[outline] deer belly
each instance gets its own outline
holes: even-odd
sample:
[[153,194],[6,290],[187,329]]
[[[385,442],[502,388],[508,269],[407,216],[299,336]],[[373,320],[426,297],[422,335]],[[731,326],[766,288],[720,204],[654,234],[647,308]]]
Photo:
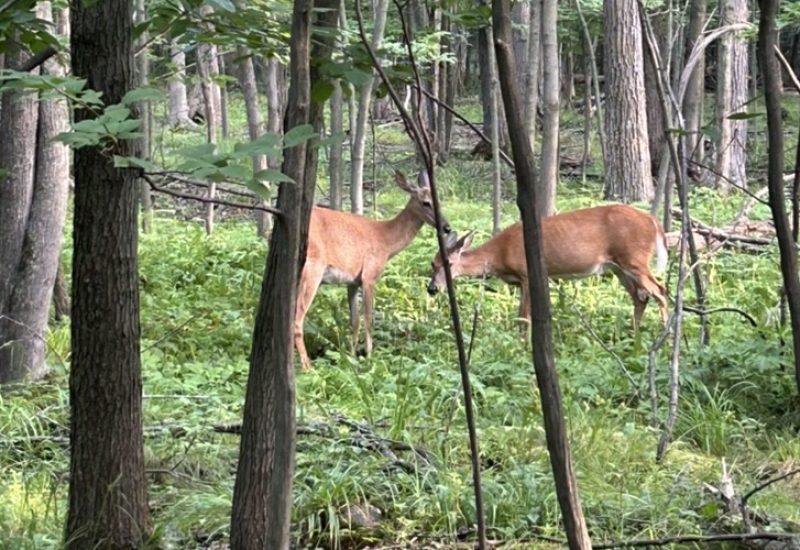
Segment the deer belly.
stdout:
[[322,284],[349,284],[357,282],[359,277],[354,276],[347,272],[328,265],[323,273]]
[[600,263],[583,266],[579,269],[572,269],[560,271],[549,274],[550,278],[555,279],[579,279],[599,275],[603,275],[613,264],[609,262],[600,262]]

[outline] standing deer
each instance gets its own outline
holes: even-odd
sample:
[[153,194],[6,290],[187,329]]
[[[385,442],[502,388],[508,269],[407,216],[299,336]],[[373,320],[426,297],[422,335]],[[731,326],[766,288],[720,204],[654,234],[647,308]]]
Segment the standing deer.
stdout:
[[[661,271],[666,267],[667,251],[663,231],[658,221],[652,216],[627,205],[608,205],[578,210],[548,217],[542,219],[542,254],[549,278],[578,278],[601,274],[609,269],[613,271],[632,298],[634,306],[633,328],[637,330],[649,297],[653,296],[659,304],[662,320],[666,324],[668,303],[665,289],[652,275],[649,264],[655,248],[657,255],[657,270]],[[522,223],[518,222],[504,230],[482,245],[472,250],[468,250],[472,240],[471,232],[447,246],[452,277],[463,276],[477,277],[496,276],[507,283],[521,287],[521,299],[519,309],[521,335],[526,335],[531,311],[527,266],[523,245]],[[442,259],[438,253],[432,264],[433,272],[427,292],[433,296],[446,284]]]
[[[367,356],[372,352],[372,323],[374,299],[374,288],[388,261],[412,242],[424,223],[437,227],[427,174],[424,170],[419,176],[419,187],[412,187],[401,172],[395,172],[395,179],[398,186],[411,195],[409,201],[401,212],[391,220],[377,221],[353,214],[320,207],[313,208],[310,220],[307,256],[299,281],[294,331],[295,346],[300,357],[303,368],[308,369],[311,365],[304,342],[303,331],[303,321],[320,284],[347,284],[352,337],[352,350],[355,354],[359,333],[359,317],[357,298],[359,286],[363,288],[365,343]],[[450,232],[448,222],[442,216],[442,225],[446,234]]]

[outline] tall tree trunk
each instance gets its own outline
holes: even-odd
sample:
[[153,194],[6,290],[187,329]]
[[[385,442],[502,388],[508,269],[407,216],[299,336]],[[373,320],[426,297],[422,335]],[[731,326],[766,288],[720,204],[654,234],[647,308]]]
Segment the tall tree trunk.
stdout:
[[[205,108],[207,135],[207,143],[217,144],[219,138],[220,116],[220,88],[214,80],[214,70],[216,55],[216,47],[201,43],[197,49],[197,68],[201,81],[201,86]],[[205,226],[206,234],[211,235],[214,229],[215,207],[214,202],[207,202],[206,207]],[[209,182],[206,197],[211,200],[215,199],[216,191],[216,182]],[[201,12],[210,11],[210,7],[204,6]]]
[[[218,86],[219,92],[219,110],[222,138],[227,140],[229,136],[228,96],[227,85],[227,81],[223,80]],[[216,77],[227,75],[226,71],[225,56],[220,54],[217,50],[215,54],[212,66],[216,72]]]
[[[556,491],[570,548],[575,549],[591,549],[591,544],[581,506],[571,462],[569,443],[562,409],[561,396],[554,364],[548,278],[542,255],[541,221],[535,207],[537,199],[536,172],[529,138],[519,117],[510,117],[508,123],[517,181],[517,201],[523,225],[525,255],[530,280],[521,282],[527,285],[531,296],[533,361],[541,400],[548,449],[554,476]],[[511,35],[508,0],[495,0],[492,7],[496,50],[503,97],[507,113],[520,113],[522,106],[516,84],[511,50],[509,46]]]
[[[715,106],[715,118],[717,126],[720,130],[720,141],[717,148],[716,163],[717,180],[716,185],[719,189],[728,190],[733,186],[746,186],[746,161],[747,119],[733,120],[728,118],[733,114],[746,109],[749,76],[748,67],[748,47],[746,39],[735,33],[727,33],[720,37],[717,66],[717,90]],[[723,0],[720,4],[720,25],[728,25],[734,23],[747,22],[749,18],[747,0]]]
[[522,68],[528,66],[529,45],[528,47],[529,27],[531,20],[531,6],[528,0],[514,1],[511,6],[512,28],[512,40],[515,64],[517,68],[516,75],[518,89],[520,94],[524,93],[527,85],[525,72]]
[[[692,72],[687,86],[682,107],[687,135],[686,138],[687,160],[701,160],[703,153],[703,147],[697,145],[703,141],[701,135],[705,77],[705,56],[702,56]],[[694,46],[700,38],[704,26],[706,22],[706,6],[707,0],[690,0],[689,19],[686,29],[686,39],[685,58],[690,55]]]
[[542,45],[542,0],[531,0],[528,42],[528,61],[523,72],[526,74],[526,86],[524,98],[524,117],[526,131],[530,137],[532,150],[534,149],[535,137],[537,125],[537,116],[539,104],[539,94]]
[[[343,157],[344,145],[342,139],[336,139],[330,144],[329,159],[330,206],[337,210],[341,210],[343,201],[343,186],[344,170]],[[330,130],[332,135],[337,136],[344,134],[344,116],[342,82],[338,79],[333,82],[334,89],[330,104]],[[337,50],[342,50],[345,46],[342,34],[345,28],[344,12],[346,8],[341,0],[337,5],[337,31],[336,46]]]
[[[507,142],[508,133],[504,108],[501,101],[497,101],[497,117],[493,119],[492,110],[492,77],[491,58],[487,50],[492,46],[489,41],[487,28],[480,28],[478,39],[478,56],[480,84],[480,95],[483,118],[483,133],[488,136],[493,135],[492,125],[497,124],[500,147],[503,147]],[[484,142],[480,141],[476,149],[484,154]]]
[[[374,76],[359,91],[355,128],[351,128],[352,137],[351,156],[351,212],[358,214],[363,214],[363,179],[365,155],[366,132],[372,97],[372,93],[375,80]],[[371,47],[377,51],[383,39],[389,0],[375,0],[374,5],[374,19],[372,41]]]
[[[136,548],[142,546],[150,531],[145,480],[142,427],[142,384],[141,380],[135,171],[114,168],[112,155],[99,146],[78,148],[74,154],[75,191],[73,281],[74,300],[71,330],[72,358],[70,371],[71,449],[69,504],[65,542],[68,549],[103,548]],[[117,104],[133,85],[132,26],[131,3],[126,0],[107,0],[89,5],[79,0],[72,1],[72,73],[87,80],[87,88],[101,92],[106,104]],[[124,156],[135,153],[134,142],[120,141],[113,152]],[[92,118],[91,112],[80,108],[74,113],[77,121]]]
[[[0,221],[0,232],[9,229],[20,241],[4,240],[3,245],[15,250],[20,242],[18,259],[13,263],[0,262],[0,274],[5,282],[0,300],[0,383],[27,378],[38,379],[47,372],[44,342],[50,303],[59,261],[68,190],[69,172],[68,153],[65,145],[55,140],[55,135],[67,130],[68,116],[67,106],[63,100],[44,99],[37,103],[35,94],[24,94],[20,101],[4,105],[3,112],[9,118],[3,121],[0,139],[5,139],[2,132],[18,130],[29,134],[18,134],[8,141],[19,141],[16,145],[9,143],[10,149],[0,148],[0,165],[15,168],[24,159],[35,170],[31,175],[26,168],[21,171],[21,178],[13,178],[13,172],[0,187],[0,205],[17,211],[23,216],[12,216],[8,221],[22,221],[22,227],[10,228]],[[43,74],[61,77],[66,73],[55,57],[43,64]],[[36,15],[42,20],[53,21],[50,2],[39,2]],[[6,189],[8,183],[22,185],[23,189]],[[38,126],[38,132],[24,126],[31,123]],[[14,153],[7,163],[6,151]],[[4,99],[16,97],[9,93]]]
[[[258,92],[252,56],[252,52],[244,47],[237,48],[238,68],[237,74],[245,105],[248,128],[248,133],[250,140],[255,140],[262,134],[263,129]],[[269,232],[270,218],[266,212],[259,211],[255,214],[257,226],[257,233],[259,237],[265,238]],[[252,166],[254,175],[268,168],[266,154],[254,154],[252,158]],[[241,10],[241,1],[236,4]],[[263,203],[261,199],[257,197],[257,201]]]
[[[137,79],[137,86],[145,87],[149,85],[149,76],[150,70],[148,41],[150,37],[145,30],[139,38],[137,45],[138,57],[136,57]],[[150,101],[142,101],[139,106],[141,117],[141,125],[140,130],[143,135],[141,146],[141,157],[146,160],[151,160],[152,114]],[[152,228],[153,206],[149,183],[142,178],[139,182],[139,193],[141,208],[141,216],[142,229],[143,233],[149,233]],[[147,20],[147,14],[144,0],[136,0],[134,17],[136,24],[140,24]]]
[[562,48],[560,53],[562,70],[560,79],[561,83],[562,97],[565,104],[570,106],[575,94],[575,67],[574,55],[572,51],[566,51]]
[[[650,174],[655,176],[658,172],[662,157],[666,150],[665,132],[667,127],[664,118],[660,99],[657,87],[649,84],[646,88],[646,104],[650,158],[651,159]],[[669,56],[669,31],[667,25],[667,16],[663,13],[651,18],[651,23],[657,43],[659,60],[662,70],[669,70],[667,63]],[[656,78],[662,78],[657,73],[650,59],[649,45],[646,39],[643,43],[644,51],[644,74],[645,82],[654,83]]]
[[627,202],[651,200],[653,196],[653,186],[647,132],[647,122],[643,67],[642,31],[638,13],[637,0],[608,0],[604,2],[605,54],[605,94],[607,105],[605,112],[606,145],[605,150],[605,198]]
[[195,123],[191,119],[189,115],[189,107],[187,93],[187,89],[185,84],[186,72],[186,58],[185,53],[179,43],[174,40],[170,42],[171,62],[174,67],[173,74],[168,78],[169,97],[168,122],[170,126],[174,128],[183,126],[194,127]]
[[[288,548],[291,513],[291,493],[295,440],[295,394],[293,374],[293,323],[298,272],[304,261],[316,176],[316,147],[308,147],[304,143],[287,150],[283,171],[298,184],[281,184],[277,207],[285,214],[277,220],[272,236],[255,326],[238,468],[234,491],[231,537],[231,549]],[[310,122],[318,132],[322,127],[322,104],[311,104],[310,84],[325,78],[309,65],[312,1],[295,0],[291,45],[292,82],[287,113],[287,129]],[[324,0],[320,7],[331,9],[320,12],[318,26],[330,30],[336,27],[336,0]],[[314,43],[314,58],[325,58],[331,56],[331,34]]]
[[540,174],[538,182],[536,209],[540,217],[549,216],[555,212],[555,201],[556,191],[559,175],[559,117],[560,97],[559,58],[557,36],[557,26],[558,9],[557,0],[542,0],[541,26],[542,30],[541,36],[543,51],[543,110],[544,114]]
[[782,276],[791,318],[796,385],[800,394],[800,278],[798,280],[797,253],[789,225],[784,200],[783,175],[784,152],[783,145],[783,133],[780,101],[782,92],[782,84],[780,78],[780,68],[774,52],[777,34],[776,23],[779,0],[758,0],[761,12],[758,39],[758,60],[764,80],[764,89],[767,112],[768,138],[768,176],[769,200],[780,251]]

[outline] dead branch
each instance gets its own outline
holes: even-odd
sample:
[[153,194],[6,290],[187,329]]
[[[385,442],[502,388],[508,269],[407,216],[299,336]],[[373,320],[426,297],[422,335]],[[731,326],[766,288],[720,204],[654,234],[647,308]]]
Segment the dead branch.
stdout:
[[669,544],[699,542],[705,543],[710,542],[760,540],[772,540],[787,541],[800,538],[800,533],[770,532],[757,533],[720,534],[708,535],[689,535],[671,536],[655,539],[647,539],[620,541],[593,545],[594,550],[599,550],[615,548],[625,548],[655,546],[664,546]]
[[775,477],[771,478],[755,487],[746,493],[744,495],[741,499],[742,506],[744,507],[749,499],[757,493],[777,482],[793,476],[800,473],[800,467]]
[[753,327],[757,327],[758,325],[755,319],[747,312],[738,308],[727,306],[708,309],[701,309],[686,305],[684,305],[682,310],[704,316],[715,313],[724,312],[730,312],[737,313],[745,318]]
[[212,199],[207,196],[195,195],[176,191],[157,185],[148,174],[143,173],[141,176],[150,186],[152,190],[177,198],[196,201],[208,204],[213,204],[247,210],[255,210],[267,212],[282,218],[283,214],[280,210],[269,206],[258,204],[251,205],[218,199]]

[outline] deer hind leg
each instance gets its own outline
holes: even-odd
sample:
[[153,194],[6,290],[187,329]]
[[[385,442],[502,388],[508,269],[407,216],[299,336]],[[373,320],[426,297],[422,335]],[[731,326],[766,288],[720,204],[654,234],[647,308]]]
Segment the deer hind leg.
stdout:
[[349,311],[351,327],[351,353],[355,356],[359,339],[360,319],[360,315],[358,307],[358,295],[359,285],[354,284],[347,287],[348,295]]
[[372,352],[373,347],[372,342],[372,330],[374,306],[374,283],[363,282],[363,289],[364,313],[365,337],[365,352],[368,357]]
[[294,343],[301,361],[302,368],[307,370],[311,368],[311,362],[304,341],[303,325],[305,317],[322,280],[324,268],[319,267],[312,263],[306,263],[301,275],[298,287],[297,301],[295,314],[294,335]]

